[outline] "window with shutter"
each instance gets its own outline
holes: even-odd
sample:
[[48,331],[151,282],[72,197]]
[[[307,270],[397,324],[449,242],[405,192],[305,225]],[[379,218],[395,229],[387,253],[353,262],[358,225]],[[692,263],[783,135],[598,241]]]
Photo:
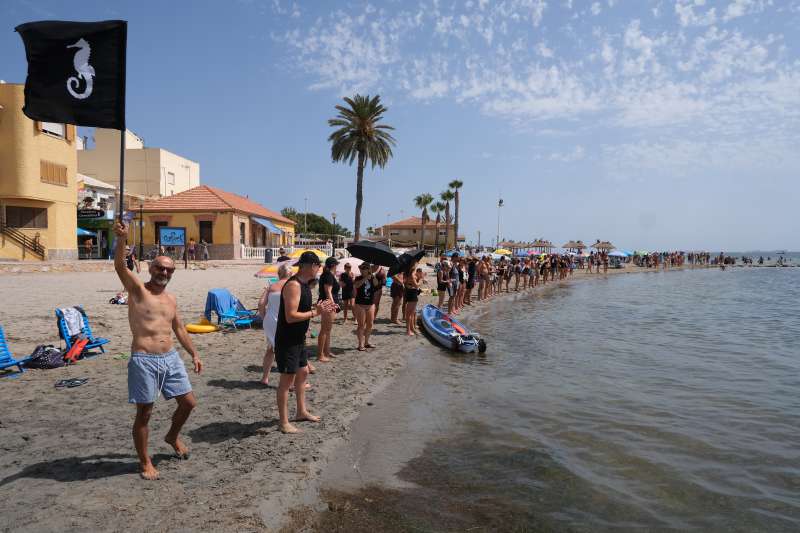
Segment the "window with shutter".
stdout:
[[67,167],[63,165],[59,165],[48,161],[40,160],[40,170],[41,182],[61,186],[68,186],[67,175]]
[[13,206],[6,206],[6,226],[14,228],[34,228],[45,229],[48,227],[47,212],[47,208],[37,208]]

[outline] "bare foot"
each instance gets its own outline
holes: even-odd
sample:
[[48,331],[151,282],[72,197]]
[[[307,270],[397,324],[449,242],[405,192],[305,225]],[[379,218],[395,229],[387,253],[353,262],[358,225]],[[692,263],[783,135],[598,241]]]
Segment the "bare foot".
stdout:
[[320,355],[322,356],[318,356],[317,361],[320,362],[330,362],[331,360],[331,358],[325,355]]
[[267,386],[269,385],[269,381],[268,378],[262,378],[261,381],[262,384]]
[[366,348],[361,346],[360,346],[356,349],[359,351],[366,351]]
[[327,356],[327,357],[331,359],[335,358],[336,357],[333,353],[329,353],[325,355]]
[[[308,390],[312,388],[312,384],[308,382],[307,381],[304,385],[304,389],[307,390]],[[289,392],[294,392],[295,388],[293,385],[289,387]]]
[[181,459],[189,459],[189,450],[187,446],[181,441],[179,437],[175,437],[174,439],[168,435],[164,437],[164,441],[172,446],[174,450],[177,457]]
[[316,373],[316,369],[309,361],[308,365],[308,369],[310,374],[312,374]]
[[416,336],[416,333],[412,332],[407,332],[407,336]]
[[155,468],[151,462],[144,465],[140,465],[140,477],[145,480],[155,480],[159,479],[159,472]]
[[366,349],[367,348],[372,349],[376,347],[376,346],[369,343],[367,343],[364,345]]
[[279,430],[283,433],[286,434],[292,434],[299,433],[300,430],[295,426],[290,423],[288,423],[284,425],[283,424],[279,426]]
[[295,419],[296,422],[306,421],[313,422],[320,422],[321,420],[320,416],[313,415],[307,412],[306,413],[298,414],[298,415]]

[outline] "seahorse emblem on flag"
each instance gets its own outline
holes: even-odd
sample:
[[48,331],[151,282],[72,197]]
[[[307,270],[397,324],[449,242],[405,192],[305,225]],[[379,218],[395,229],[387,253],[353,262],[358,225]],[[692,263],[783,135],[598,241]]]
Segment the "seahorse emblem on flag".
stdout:
[[[77,73],[77,77],[74,76],[69,78],[66,83],[68,92],[76,99],[86,99],[91,95],[93,88],[93,78],[95,75],[95,70],[89,63],[91,48],[89,44],[85,39],[81,38],[75,43],[66,47],[69,48],[78,48],[73,59],[74,67]],[[81,93],[76,92],[81,84],[80,80],[84,80],[85,84],[85,90]]]

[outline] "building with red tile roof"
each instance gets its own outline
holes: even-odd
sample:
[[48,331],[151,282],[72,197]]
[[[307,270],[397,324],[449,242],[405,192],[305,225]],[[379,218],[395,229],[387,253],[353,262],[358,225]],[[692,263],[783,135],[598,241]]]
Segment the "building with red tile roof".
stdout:
[[243,247],[273,247],[294,245],[295,223],[277,212],[273,211],[246,197],[206,185],[201,185],[177,194],[145,201],[141,208],[144,222],[143,237],[145,245],[151,246],[157,243],[161,227],[184,228],[187,242],[191,239],[198,243],[204,241],[208,246],[210,259],[241,259]]

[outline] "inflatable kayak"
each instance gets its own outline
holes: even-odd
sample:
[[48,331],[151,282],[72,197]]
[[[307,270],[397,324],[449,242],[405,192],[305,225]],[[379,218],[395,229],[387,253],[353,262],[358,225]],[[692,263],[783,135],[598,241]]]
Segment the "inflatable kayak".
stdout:
[[425,330],[440,344],[446,348],[466,353],[479,351],[483,353],[486,349],[485,341],[476,333],[468,331],[465,326],[434,305],[427,304],[420,313],[420,319]]

